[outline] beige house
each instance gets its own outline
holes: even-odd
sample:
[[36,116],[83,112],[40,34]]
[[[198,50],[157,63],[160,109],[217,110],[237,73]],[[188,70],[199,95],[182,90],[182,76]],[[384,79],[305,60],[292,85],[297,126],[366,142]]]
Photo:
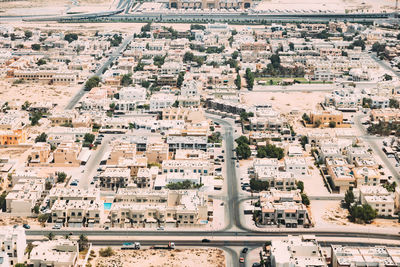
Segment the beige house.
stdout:
[[32,148],[28,157],[28,165],[30,166],[47,163],[50,161],[51,152],[51,148],[50,144],[41,142],[39,143],[35,143]]
[[81,161],[78,158],[81,151],[82,147],[81,143],[73,142],[65,142],[60,144],[54,152],[53,154],[54,158],[54,166],[59,167],[77,167],[81,165]]
[[34,247],[30,253],[29,266],[35,267],[50,266],[58,267],[77,266],[79,255],[79,246],[77,241],[73,241],[65,239],[58,239],[56,240],[52,240],[40,242],[34,242]]
[[135,157],[137,149],[136,148],[136,144],[132,144],[127,142],[121,142],[119,143],[115,143],[113,147],[108,160],[107,161],[107,165],[118,165],[121,159],[130,159]]
[[147,145],[146,154],[147,159],[149,163],[161,163],[165,160],[168,160],[169,158],[169,148],[168,144],[164,143],[152,143]]
[[165,225],[176,226],[186,226],[184,225],[199,226],[204,225],[202,221],[212,221],[212,209],[208,207],[207,196],[202,193],[193,190],[183,191],[168,191],[168,195],[166,198],[164,191],[151,191],[144,191],[148,194],[149,198],[143,197],[137,197],[134,190],[130,193],[124,192],[125,195],[131,195],[136,197],[122,197],[119,195],[118,202],[113,203],[109,216],[110,226],[119,227],[123,228],[137,226]]
[[355,186],[355,182],[356,182],[351,170],[348,166],[342,165],[340,166],[327,166],[327,170],[329,175],[332,182],[331,186],[333,186],[332,190],[333,189],[342,193],[346,192],[348,189],[356,187]]

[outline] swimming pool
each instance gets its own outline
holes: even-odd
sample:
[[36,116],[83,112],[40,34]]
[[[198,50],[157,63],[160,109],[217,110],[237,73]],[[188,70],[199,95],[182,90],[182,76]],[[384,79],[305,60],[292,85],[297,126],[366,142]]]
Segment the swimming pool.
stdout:
[[112,203],[104,203],[104,210],[110,210],[111,209]]

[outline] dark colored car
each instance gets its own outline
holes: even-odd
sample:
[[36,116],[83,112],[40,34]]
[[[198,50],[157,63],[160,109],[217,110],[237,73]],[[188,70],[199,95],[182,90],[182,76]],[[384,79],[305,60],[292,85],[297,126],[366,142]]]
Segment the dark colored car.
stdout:
[[242,253],[247,253],[248,252],[248,248],[244,247],[246,248],[243,248]]
[[209,243],[211,241],[208,239],[202,239],[202,242],[205,243]]
[[23,228],[28,229],[32,228],[27,224],[23,224]]

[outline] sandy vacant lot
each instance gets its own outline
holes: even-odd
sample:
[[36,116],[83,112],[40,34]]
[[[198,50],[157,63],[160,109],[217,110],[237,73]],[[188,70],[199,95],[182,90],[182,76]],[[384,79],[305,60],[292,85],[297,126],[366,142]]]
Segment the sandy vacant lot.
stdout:
[[[41,22],[34,22],[2,21],[1,24],[7,24],[19,29],[24,30],[40,30],[46,32],[56,32],[63,31],[72,32],[85,35],[89,35],[93,36],[96,31],[112,31],[126,33],[139,33],[141,28],[146,23],[63,23]],[[189,29],[191,25],[187,24],[182,25],[176,24],[180,27],[184,27],[185,29]]]
[[64,107],[68,102],[72,96],[76,94],[80,87],[79,85],[71,86],[59,86],[40,84],[41,83],[28,82],[21,84],[17,84],[13,85],[11,80],[7,81],[2,80],[4,81],[0,81],[0,97],[3,101],[7,101],[11,104],[18,104],[18,103],[22,105],[25,101],[29,101],[31,103],[44,103],[48,102],[56,104],[60,107]]
[[283,113],[288,113],[293,110],[304,112],[310,111],[315,109],[324,99],[326,92],[290,92],[286,93],[282,92],[251,92],[243,95],[242,98],[243,103],[253,105],[257,105],[271,103],[273,108]]
[[300,10],[304,9],[327,10],[332,10],[340,12],[344,12],[345,9],[350,10],[363,10],[371,12],[374,11],[393,10],[395,4],[395,0],[263,0],[257,8],[258,9],[287,9],[291,10],[295,9]]
[[[223,251],[219,249],[210,248],[208,249],[188,249],[180,250],[182,249],[168,250],[157,250],[147,249],[135,251],[129,251],[115,250],[115,256],[105,258],[98,256],[91,261],[92,266],[104,267],[131,266],[163,267],[171,266],[172,267],[190,267],[197,266],[220,267],[225,266],[225,256]],[[98,249],[95,249],[97,255]]]

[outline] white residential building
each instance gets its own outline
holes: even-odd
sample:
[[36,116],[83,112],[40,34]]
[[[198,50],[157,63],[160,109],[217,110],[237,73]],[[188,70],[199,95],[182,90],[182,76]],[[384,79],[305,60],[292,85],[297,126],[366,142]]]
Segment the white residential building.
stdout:
[[25,229],[21,227],[17,227],[15,228],[11,226],[2,226],[0,229],[0,247],[2,248],[2,252],[6,253],[8,257],[10,266],[13,266],[18,263],[24,263],[25,259],[24,257],[25,251],[27,245],[26,240]]
[[52,240],[40,242],[33,242],[33,248],[30,254],[30,266],[35,267],[49,266],[56,267],[72,267],[76,266],[79,256],[79,247],[77,241],[73,241],[66,239],[58,239],[56,240]]
[[45,189],[45,179],[20,179],[17,184],[15,184],[13,188],[6,197],[6,210],[14,215],[19,216],[28,216],[32,214],[32,210],[37,203],[40,199],[42,194]]
[[297,176],[304,176],[308,174],[307,165],[306,161],[304,157],[287,157],[284,159],[285,169],[288,172],[290,172]]
[[341,246],[343,245],[331,245],[331,267],[352,266],[378,266],[383,267],[400,266],[400,249],[397,247],[387,247],[383,246],[367,247]]
[[161,111],[165,108],[167,108],[171,107],[174,103],[177,97],[171,94],[157,93],[159,94],[153,94],[150,99],[150,111]]
[[277,267],[300,267],[309,266],[320,267],[324,267],[328,266],[322,254],[322,251],[315,237],[310,235],[304,235],[302,236],[289,236],[287,238],[280,240],[272,240],[271,245],[271,265]]
[[362,204],[368,204],[377,211],[378,216],[393,216],[395,211],[394,194],[389,192],[384,187],[380,186],[366,186],[362,186],[358,189],[360,189],[360,199]]

